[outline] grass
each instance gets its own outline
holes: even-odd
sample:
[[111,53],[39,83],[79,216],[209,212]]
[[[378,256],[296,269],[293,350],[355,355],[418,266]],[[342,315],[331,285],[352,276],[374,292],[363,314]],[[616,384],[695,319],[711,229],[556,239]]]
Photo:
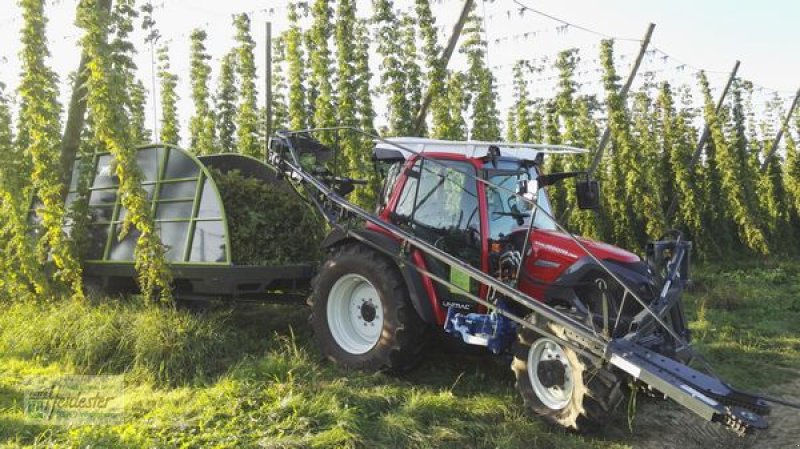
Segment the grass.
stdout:
[[[555,429],[526,414],[515,391],[507,360],[457,351],[443,343],[434,344],[421,367],[403,376],[344,371],[322,360],[311,341],[306,321],[308,310],[298,306],[254,306],[226,308],[200,313],[145,306],[135,300],[116,299],[79,303],[0,305],[0,447],[238,448],[243,447],[294,448],[626,448],[625,441],[601,436],[579,436]],[[696,343],[723,375],[742,386],[762,389],[790,379],[791,371],[800,368],[800,304],[798,300],[800,265],[787,263],[755,267],[704,267],[697,270],[695,290],[686,299]],[[125,374],[126,415],[123,423],[100,426],[45,426],[24,420],[20,381],[28,376],[66,374]]]
[[690,325],[696,347],[707,357],[718,373],[735,385],[748,389],[767,389],[781,383],[796,379],[800,366],[800,264],[788,262],[767,262],[756,265],[743,264],[725,267],[713,266],[703,266],[694,274],[695,286],[685,297]]

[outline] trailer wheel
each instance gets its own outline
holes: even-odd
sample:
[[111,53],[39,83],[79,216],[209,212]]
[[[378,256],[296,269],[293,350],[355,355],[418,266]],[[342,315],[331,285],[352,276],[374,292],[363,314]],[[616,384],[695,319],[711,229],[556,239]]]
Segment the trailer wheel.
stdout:
[[313,283],[313,290],[309,302],[312,308],[311,322],[317,344],[325,356],[332,361],[348,368],[371,370],[404,371],[414,366],[418,361],[423,347],[425,326],[409,301],[407,289],[400,273],[392,262],[369,249],[360,245],[346,245],[336,249],[322,266]]
[[[591,430],[609,421],[611,414],[623,398],[621,383],[612,372],[604,369],[590,370],[591,363],[568,346],[560,344],[556,339],[538,334],[528,329],[520,329],[512,351],[514,356],[511,367],[516,377],[515,387],[521,395],[527,408],[537,415],[541,416],[553,423],[570,429],[582,431]],[[548,327],[553,336],[564,337],[564,328],[551,323]]]

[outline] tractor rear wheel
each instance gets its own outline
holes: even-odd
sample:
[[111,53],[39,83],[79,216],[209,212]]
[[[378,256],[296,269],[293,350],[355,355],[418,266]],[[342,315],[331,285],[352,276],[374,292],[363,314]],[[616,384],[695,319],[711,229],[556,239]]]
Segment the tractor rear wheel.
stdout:
[[327,358],[348,368],[371,370],[402,371],[409,369],[419,360],[423,345],[424,324],[410,303],[406,285],[395,264],[388,259],[361,245],[356,244],[338,247],[322,266],[312,285],[313,289],[309,302],[312,308],[311,322],[317,344]]
[[[553,338],[541,335],[531,330],[521,328],[513,348],[514,357],[511,366],[516,378],[515,386],[521,395],[527,408],[551,422],[570,429],[582,431],[590,430],[609,421],[611,414],[623,398],[620,382],[614,374],[604,369],[591,370],[591,363],[572,349]],[[558,325],[550,324],[547,329],[554,335],[560,338],[564,337],[564,328]]]

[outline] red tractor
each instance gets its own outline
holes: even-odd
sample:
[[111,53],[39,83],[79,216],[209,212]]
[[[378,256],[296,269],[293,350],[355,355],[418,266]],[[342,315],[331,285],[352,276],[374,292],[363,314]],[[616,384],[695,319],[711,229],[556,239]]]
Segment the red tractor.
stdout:
[[[599,202],[597,183],[584,178],[585,173],[541,173],[544,154],[586,152],[575,148],[545,145],[442,141],[416,138],[378,139],[372,158],[383,175],[383,186],[374,215],[343,199],[360,181],[334,176],[318,162],[328,149],[303,133],[280,133],[272,142],[271,163],[300,186],[334,227],[323,243],[328,254],[311,285],[312,324],[322,352],[331,360],[346,367],[371,370],[405,370],[416,364],[431,329],[440,329],[467,344],[484,346],[494,354],[511,354],[517,389],[532,412],[567,428],[582,429],[604,422],[623,397],[624,386],[631,378],[680,403],[705,418],[741,431],[767,426],[762,416],[770,410],[764,399],[737,391],[712,375],[687,366],[694,357],[679,296],[687,282],[690,243],[677,237],[648,244],[647,259],[610,245],[571,235],[553,218],[546,187],[567,178],[576,177],[578,206],[593,209]],[[309,170],[309,154],[318,163]]]

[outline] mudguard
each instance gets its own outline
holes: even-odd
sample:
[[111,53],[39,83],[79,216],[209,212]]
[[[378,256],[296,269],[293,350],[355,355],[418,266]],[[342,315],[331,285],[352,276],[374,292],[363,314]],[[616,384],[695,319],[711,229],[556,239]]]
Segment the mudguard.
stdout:
[[[564,295],[564,290],[570,290],[581,285],[585,285],[592,275],[603,275],[606,271],[590,257],[586,256],[578,260],[561,274],[548,289],[546,293],[547,297]],[[652,276],[646,263],[640,262],[625,264],[606,259],[605,264],[611,271],[622,279],[628,287],[647,296],[655,286]]]
[[[417,313],[424,322],[430,324],[437,324],[436,317],[423,284],[421,275],[412,267],[410,262],[401,265],[395,261],[405,281],[411,302]],[[392,254],[401,255],[401,248],[399,242],[384,234],[367,229],[359,229],[351,231],[355,233]],[[357,239],[338,229],[333,229],[326,237],[321,244],[322,248],[327,249],[350,242],[357,243]]]
[[[553,284],[555,286],[563,287],[579,285],[584,282],[588,275],[593,272],[601,274],[606,271],[589,256],[581,258],[563,272]],[[639,287],[643,285],[650,285],[651,279],[646,264],[642,262],[627,264],[623,264],[608,259],[605,264],[608,268],[622,279],[631,288]]]

